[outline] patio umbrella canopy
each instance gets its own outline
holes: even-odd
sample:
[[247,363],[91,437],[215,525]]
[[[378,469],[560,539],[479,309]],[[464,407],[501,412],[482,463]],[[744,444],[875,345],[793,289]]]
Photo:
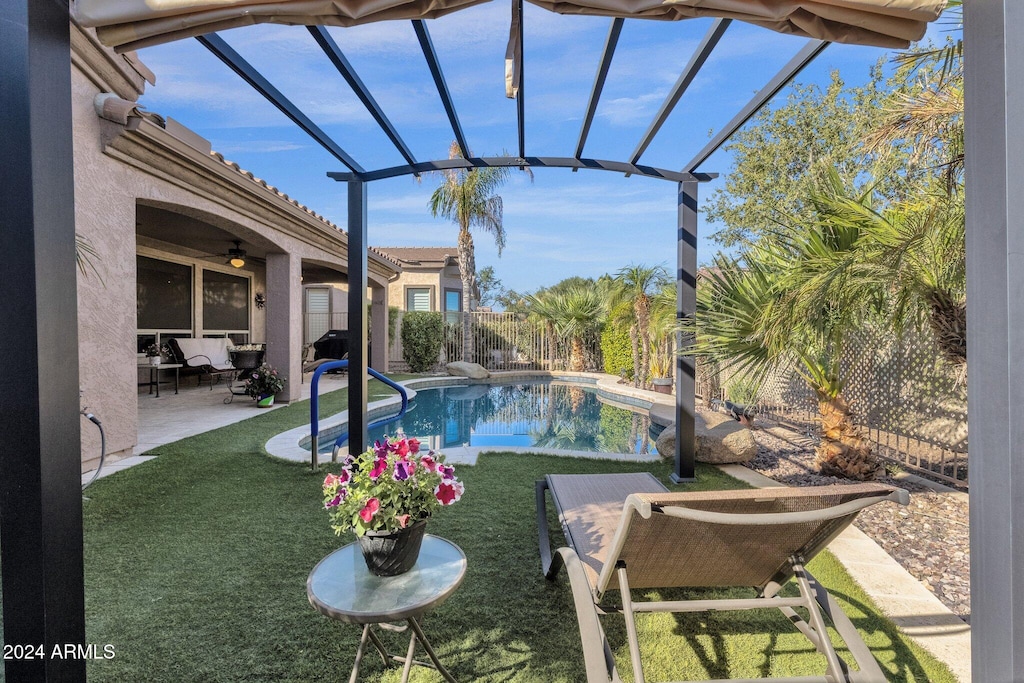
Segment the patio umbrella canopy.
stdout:
[[[149,0],[75,0],[72,12],[81,25],[98,28],[98,38],[105,44],[124,51],[241,26],[263,23],[350,26],[386,20],[435,18],[488,0],[171,0],[155,3]],[[671,20],[705,17],[728,18],[748,22],[780,32],[835,42],[902,48],[923,36],[928,22],[937,19],[947,0],[567,0],[561,1],[527,0],[540,7],[563,14]]]

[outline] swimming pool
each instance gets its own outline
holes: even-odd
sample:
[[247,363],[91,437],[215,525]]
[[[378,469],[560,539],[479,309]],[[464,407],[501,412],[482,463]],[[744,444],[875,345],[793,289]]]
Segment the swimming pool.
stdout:
[[[400,430],[435,450],[466,446],[515,446],[611,453],[645,454],[655,452],[650,433],[650,420],[645,409],[630,410],[601,401],[593,387],[551,381],[526,383],[461,385],[418,390],[408,412],[401,420],[370,431],[369,441],[396,434]],[[344,426],[323,431],[319,450],[330,453],[335,439]]]

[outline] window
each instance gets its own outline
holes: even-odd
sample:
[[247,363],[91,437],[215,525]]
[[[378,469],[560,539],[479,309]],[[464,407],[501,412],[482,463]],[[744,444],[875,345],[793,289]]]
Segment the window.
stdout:
[[249,278],[210,270],[203,270],[203,322],[204,334],[235,332],[249,332]]
[[431,300],[431,291],[430,287],[418,288],[406,288],[406,311],[432,311]]
[[306,308],[306,320],[305,343],[311,343],[320,339],[330,328],[330,290],[326,288],[307,288],[305,292]]
[[190,332],[192,328],[192,268],[189,266],[141,256],[137,256],[137,329],[142,330],[173,330]]
[[459,313],[462,311],[462,294],[460,290],[445,289],[445,321],[448,323],[458,323],[460,319]]

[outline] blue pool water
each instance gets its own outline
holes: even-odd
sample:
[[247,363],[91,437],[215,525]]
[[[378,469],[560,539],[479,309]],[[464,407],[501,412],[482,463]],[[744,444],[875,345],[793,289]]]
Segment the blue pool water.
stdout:
[[[635,412],[601,402],[592,387],[549,382],[491,385],[482,384],[418,390],[408,412],[401,420],[370,431],[369,442],[402,430],[406,436],[415,437],[434,450],[465,446],[519,446],[615,453],[649,453],[654,451],[647,411]],[[320,440],[321,450],[330,451],[339,430],[332,433],[325,431]]]

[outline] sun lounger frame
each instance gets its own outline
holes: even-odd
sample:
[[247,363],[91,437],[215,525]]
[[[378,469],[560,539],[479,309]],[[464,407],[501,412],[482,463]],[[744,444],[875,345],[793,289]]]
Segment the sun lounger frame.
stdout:
[[[552,581],[563,566],[569,578],[581,636],[588,683],[620,682],[612,653],[599,619],[603,614],[620,613],[624,615],[634,682],[645,683],[636,624],[637,613],[718,611],[778,608],[824,657],[826,669],[822,676],[769,679],[774,681],[869,682],[886,680],[882,670],[848,617],[824,587],[806,569],[803,565],[852,522],[859,510],[886,499],[906,506],[910,498],[905,490],[873,484],[859,484],[847,489],[860,497],[816,510],[795,512],[731,513],[685,507],[691,501],[709,502],[708,493],[671,493],[651,475],[637,480],[637,475],[555,475],[536,482],[539,547],[543,574]],[[630,588],[629,565],[620,559],[632,525],[638,520],[650,520],[656,514],[701,524],[764,527],[795,523],[820,523],[823,529],[810,546],[788,556],[786,563],[759,587],[758,598],[675,601],[634,601]],[[622,504],[622,513],[595,582],[593,568],[589,574],[575,547],[563,547],[552,553],[547,518],[547,497],[550,492],[568,544],[573,545],[573,530],[560,501],[557,483],[573,477],[617,477],[629,477],[642,493],[628,494]],[[836,493],[836,487],[808,487],[801,489],[760,489],[743,492],[721,492],[729,499],[771,500],[797,490],[802,497],[820,491],[823,495]],[[838,656],[826,631],[826,616],[845,643],[859,668],[852,670]],[[799,597],[781,598],[777,593],[793,577],[799,590]],[[619,590],[621,605],[609,605],[605,599],[609,589]],[[793,608],[807,609],[808,619],[802,618]]]

